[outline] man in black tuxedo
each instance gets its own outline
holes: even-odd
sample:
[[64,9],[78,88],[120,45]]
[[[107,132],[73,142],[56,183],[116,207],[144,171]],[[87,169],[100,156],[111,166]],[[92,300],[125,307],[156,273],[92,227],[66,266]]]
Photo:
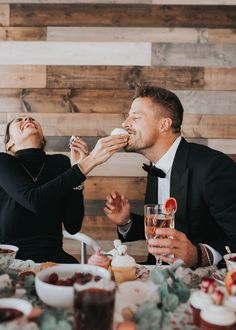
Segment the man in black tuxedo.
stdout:
[[[183,108],[177,96],[170,91],[160,88],[147,86],[140,88],[133,102],[127,118],[122,125],[129,133],[129,141],[125,151],[139,153],[145,156],[154,166],[159,168],[162,177],[157,177],[152,171],[148,174],[145,200],[145,204],[162,203],[169,197],[174,197],[177,201],[177,211],[175,215],[175,229],[165,228],[157,228],[155,233],[168,238],[148,239],[148,248],[150,253],[148,259],[149,264],[155,262],[154,256],[160,256],[164,262],[171,263],[177,258],[183,259],[186,267],[205,266],[211,264],[217,264],[225,253],[225,245],[230,246],[231,250],[236,252],[236,164],[227,156],[220,152],[199,144],[189,143],[180,135],[183,116]],[[107,198],[107,202],[104,210],[109,219],[118,226],[118,234],[122,241],[130,241],[145,239],[143,217],[132,213],[128,199],[117,192],[113,192]]]

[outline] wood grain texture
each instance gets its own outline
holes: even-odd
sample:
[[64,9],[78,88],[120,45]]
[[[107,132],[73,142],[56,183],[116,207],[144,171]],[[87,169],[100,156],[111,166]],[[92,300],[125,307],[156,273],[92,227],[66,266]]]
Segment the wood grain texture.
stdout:
[[27,87],[36,88],[44,88],[46,84],[46,66],[40,66],[20,65],[22,66],[14,65],[0,65],[0,71],[1,75],[0,84],[0,88],[29,88]]
[[188,6],[180,5],[173,5],[167,6],[142,4],[138,5],[128,4],[118,4],[114,6],[113,4],[75,4],[71,6],[67,4],[60,5],[46,4],[11,4],[10,25],[13,26],[103,26],[140,27],[200,27],[223,28],[236,28],[236,15],[235,6],[202,6],[192,5]]
[[151,61],[151,43],[109,43],[85,42],[81,43],[71,42],[43,42],[17,41],[19,42],[10,41],[8,42],[0,42],[0,64],[6,64],[17,65],[21,64],[36,65],[62,65],[66,63],[73,65],[150,65]]
[[[117,89],[112,90],[92,89],[88,90],[82,89],[0,89],[0,104],[1,102],[0,112],[24,112],[28,109],[28,112],[55,113],[105,113],[127,113],[131,105],[134,91],[129,89]],[[214,91],[202,91],[176,90],[175,92],[180,99],[184,107],[185,113],[206,114],[223,114],[227,115],[236,113],[236,92]]]
[[[104,208],[106,204],[106,200],[85,200],[85,215],[90,216],[104,216]],[[144,193],[140,192],[139,200],[131,200],[127,194],[126,197],[128,197],[133,209],[136,213],[141,214],[143,214],[144,202]],[[109,193],[110,193],[115,190],[111,187]],[[116,189],[116,191],[120,192],[119,187],[119,185]],[[133,186],[133,189],[136,189],[136,186]]]
[[221,67],[236,67],[236,45],[232,44],[198,44],[176,43],[154,43],[152,47],[152,65],[163,66],[193,66],[200,67],[198,66]]
[[116,190],[121,194],[126,196],[132,200],[139,200],[144,201],[144,195],[146,184],[146,178],[142,177],[141,178],[127,177],[117,177],[113,178],[105,176],[103,177],[90,177],[86,180],[85,185],[84,195],[86,200],[105,200],[107,195]]
[[33,41],[46,40],[47,31],[46,28],[23,27],[22,27],[0,27],[0,41]]
[[47,40],[52,41],[73,41],[82,42],[80,41],[101,42],[107,41],[114,42],[147,42],[170,43],[229,43],[231,44],[236,43],[236,34],[235,29],[219,29],[197,28],[159,28],[135,27],[131,28],[127,27],[63,27],[47,27]]
[[[34,117],[41,123],[44,130],[44,134],[49,136],[64,135],[97,136],[103,136],[110,135],[110,132],[116,127],[120,127],[124,119],[124,114],[89,114],[79,113],[61,114],[51,113],[47,114],[43,113],[35,113]],[[236,115],[208,115],[186,114],[183,123],[183,133],[185,137],[196,138],[236,138]],[[5,123],[20,114],[13,113],[9,113],[5,115]],[[2,135],[3,131],[0,131],[0,135]]]
[[71,88],[92,89],[96,89],[99,81],[99,85],[100,89],[121,89],[134,88],[139,83],[143,83],[160,86],[171,89],[180,90],[188,89],[195,90],[214,90],[231,91],[236,90],[236,68],[214,68],[192,67],[143,67],[135,66],[133,67],[115,66],[47,66],[47,88]]
[[8,4],[0,4],[0,26],[9,26],[10,14],[10,8]]
[[182,5],[235,5],[235,0],[0,0],[0,3],[19,4],[33,3],[36,4],[47,4],[51,3],[56,4],[77,4],[81,3],[86,4],[122,4],[146,4],[171,5],[175,4]]

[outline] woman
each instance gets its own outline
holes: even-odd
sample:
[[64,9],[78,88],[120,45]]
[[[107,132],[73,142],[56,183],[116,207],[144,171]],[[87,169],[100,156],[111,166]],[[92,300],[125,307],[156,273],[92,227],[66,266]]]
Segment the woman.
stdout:
[[69,233],[74,234],[80,230],[84,214],[83,192],[80,188],[88,173],[96,166],[106,161],[115,152],[127,144],[127,136],[111,136],[100,139],[89,155],[86,143],[77,138],[71,143],[71,165],[69,158],[61,154],[47,155],[44,150],[45,142],[41,126],[38,122],[29,116],[16,118],[8,124],[6,130],[5,141],[6,153],[0,153],[0,243],[17,245],[20,249],[16,257],[23,260],[31,259],[36,262],[51,261],[63,263],[76,263],[76,259],[62,250],[62,224]]

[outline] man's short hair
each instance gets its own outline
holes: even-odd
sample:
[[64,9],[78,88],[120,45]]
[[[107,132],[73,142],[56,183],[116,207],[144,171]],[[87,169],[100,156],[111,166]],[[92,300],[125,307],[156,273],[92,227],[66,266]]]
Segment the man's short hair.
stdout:
[[177,95],[170,91],[166,89],[160,87],[148,86],[139,86],[141,87],[137,87],[135,92],[134,99],[138,98],[139,97],[148,97],[152,99],[153,103],[162,106],[163,112],[172,119],[172,128],[175,133],[179,133],[181,131],[181,127],[183,119],[183,114],[184,110],[182,105]]

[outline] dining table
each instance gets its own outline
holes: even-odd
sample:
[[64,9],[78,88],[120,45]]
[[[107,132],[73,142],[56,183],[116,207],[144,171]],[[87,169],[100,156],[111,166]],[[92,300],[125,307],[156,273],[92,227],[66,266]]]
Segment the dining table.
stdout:
[[[139,265],[137,274],[142,274],[137,276],[136,280],[122,283],[117,285],[115,302],[114,325],[114,330],[116,329],[118,324],[123,321],[122,311],[124,308],[128,308],[134,311],[146,300],[156,299],[157,287],[152,281],[150,274],[155,266],[145,265]],[[185,303],[180,304],[174,312],[170,313],[170,319],[168,325],[162,329],[166,330],[199,330],[199,327],[193,324],[192,313],[189,301]],[[219,284],[223,284],[219,271],[215,266],[200,268],[194,271],[182,268],[179,272],[179,276],[185,278],[186,284],[193,290],[198,286],[202,277],[207,276],[219,276]],[[39,324],[36,319],[21,318],[19,321],[18,319],[8,322],[0,323],[0,330],[45,330],[40,328]],[[52,307],[47,306],[40,300],[35,291],[28,293],[25,288],[17,287],[14,297],[26,300],[30,302],[34,309],[43,311],[48,310],[53,311]],[[73,310],[65,310],[68,320],[73,321]]]

